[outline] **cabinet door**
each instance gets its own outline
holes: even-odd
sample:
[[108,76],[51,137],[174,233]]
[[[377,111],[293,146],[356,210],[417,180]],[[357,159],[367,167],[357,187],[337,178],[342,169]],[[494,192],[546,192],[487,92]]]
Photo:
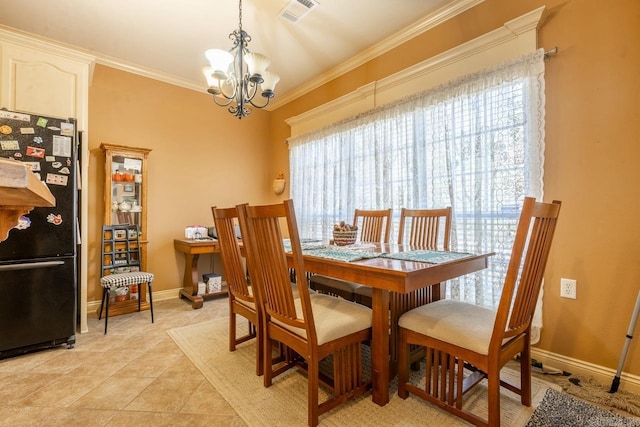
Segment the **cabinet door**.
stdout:
[[90,57],[83,57],[78,60],[78,54],[73,52],[73,57],[68,57],[38,49],[33,49],[6,42],[2,46],[2,75],[1,98],[2,106],[12,110],[22,111],[63,118],[75,117],[79,120],[80,129],[84,129],[84,122],[86,115],[89,75],[89,65],[94,59]]
[[111,225],[130,224],[134,224],[139,225],[142,231],[143,188],[142,183],[143,178],[142,171],[142,165],[143,159],[139,158],[127,157],[124,155],[114,155],[111,160],[111,169],[110,173],[111,187],[111,215],[110,219],[107,223]]

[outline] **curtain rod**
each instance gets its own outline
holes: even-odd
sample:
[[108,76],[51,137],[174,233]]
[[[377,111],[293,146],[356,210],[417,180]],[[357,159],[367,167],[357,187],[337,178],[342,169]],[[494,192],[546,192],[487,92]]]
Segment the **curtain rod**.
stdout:
[[556,45],[555,47],[549,50],[544,52],[544,59],[545,61],[549,61],[553,55],[554,57],[558,52],[558,48]]

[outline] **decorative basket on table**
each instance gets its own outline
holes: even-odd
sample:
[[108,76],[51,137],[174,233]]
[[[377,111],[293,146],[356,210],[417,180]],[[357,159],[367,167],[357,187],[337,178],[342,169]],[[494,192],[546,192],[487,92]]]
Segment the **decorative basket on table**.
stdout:
[[333,240],[335,245],[340,246],[350,245],[355,243],[357,235],[357,229],[343,230],[335,229],[334,227],[333,234]]

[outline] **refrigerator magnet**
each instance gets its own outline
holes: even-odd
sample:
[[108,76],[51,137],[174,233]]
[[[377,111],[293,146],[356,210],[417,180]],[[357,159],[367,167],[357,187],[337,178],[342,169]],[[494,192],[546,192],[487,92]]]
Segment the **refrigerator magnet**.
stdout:
[[6,125],[2,125],[1,127],[0,125],[0,133],[5,134],[3,135],[8,135],[12,133],[12,129],[10,126]]
[[73,136],[74,134],[74,125],[75,124],[71,123],[62,122],[60,125],[61,129],[60,134],[64,136]]
[[9,140],[5,141],[0,141],[0,148],[5,151],[15,151],[20,150],[19,142],[16,140]]
[[29,228],[31,225],[31,221],[29,217],[27,216],[21,215],[19,218],[18,223],[14,228],[19,230],[23,230]]
[[46,178],[46,183],[55,185],[66,186],[68,182],[68,176],[49,173],[47,173]]
[[36,123],[37,126],[45,128],[47,126],[48,120],[48,119],[41,117],[39,117]]
[[34,128],[32,127],[23,127],[25,128],[20,128],[20,133],[24,135],[29,134],[34,134],[35,132]]
[[27,156],[39,158],[44,158],[45,154],[45,149],[43,148],[35,147],[31,146],[27,146],[26,153]]
[[47,222],[57,226],[58,225],[62,224],[62,218],[60,214],[53,215],[52,213],[47,216]]
[[37,144],[42,144],[43,142],[43,138],[40,136],[36,136],[35,138],[34,136],[33,142]]
[[69,136],[64,136],[54,135],[53,138],[52,154],[56,156],[67,157],[71,157],[72,140]]
[[26,162],[22,162],[27,165],[31,170],[35,172],[37,171],[41,171],[41,167],[39,162],[30,162],[24,161]]
[[3,110],[0,110],[0,118],[30,122],[32,117],[28,114],[26,114],[15,112]]

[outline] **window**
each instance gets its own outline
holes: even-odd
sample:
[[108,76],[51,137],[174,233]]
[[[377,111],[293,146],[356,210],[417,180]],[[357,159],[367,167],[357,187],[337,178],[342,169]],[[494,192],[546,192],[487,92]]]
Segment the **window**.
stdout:
[[[487,270],[452,281],[446,286],[450,297],[487,306],[497,306],[515,232],[520,207],[525,196],[541,198],[544,144],[544,52],[540,50],[493,68],[461,78],[446,84],[313,132],[290,139],[291,195],[295,203],[301,237],[326,238],[330,236],[332,225],[340,220],[351,221],[355,209],[385,209],[391,207],[398,217],[401,208],[433,208],[453,206],[452,251],[496,252]],[[391,236],[397,235],[397,223]]]

